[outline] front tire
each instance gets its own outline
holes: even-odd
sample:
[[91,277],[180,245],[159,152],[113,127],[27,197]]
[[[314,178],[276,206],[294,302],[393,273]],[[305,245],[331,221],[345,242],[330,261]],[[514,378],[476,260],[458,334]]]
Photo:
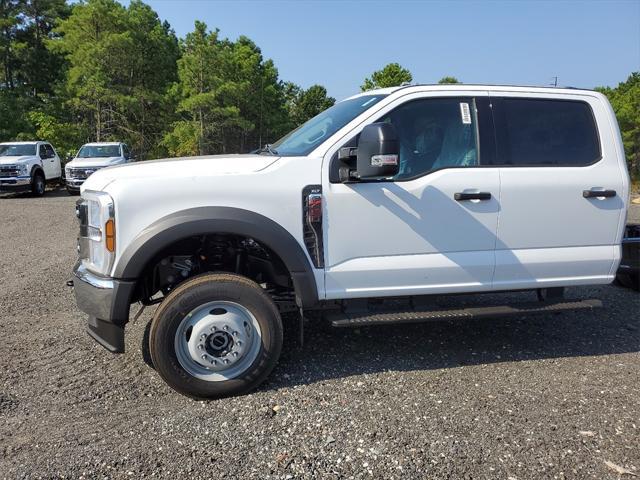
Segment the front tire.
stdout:
[[45,191],[45,179],[43,174],[37,171],[33,176],[31,186],[31,192],[33,196],[40,197],[44,195]]
[[242,394],[254,389],[266,378],[276,365],[282,348],[282,323],[278,309],[272,300],[259,285],[249,279],[235,274],[218,273],[200,275],[184,282],[171,292],[158,308],[152,321],[149,338],[149,350],[153,364],[162,378],[175,390],[196,399],[212,399]]

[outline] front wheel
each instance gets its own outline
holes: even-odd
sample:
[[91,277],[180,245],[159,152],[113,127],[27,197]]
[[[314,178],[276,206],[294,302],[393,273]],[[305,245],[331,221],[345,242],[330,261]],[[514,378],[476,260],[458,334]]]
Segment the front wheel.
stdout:
[[45,191],[45,179],[42,173],[37,172],[33,176],[32,180],[31,189],[32,195],[40,197],[44,195]]
[[197,399],[211,399],[241,394],[258,386],[268,375],[277,363],[282,345],[282,325],[279,311],[271,299],[258,284],[244,277],[232,274],[220,273],[201,275],[186,281],[169,294],[157,310],[152,321],[149,339],[149,349],[154,366],[162,378],[173,388],[181,393]]

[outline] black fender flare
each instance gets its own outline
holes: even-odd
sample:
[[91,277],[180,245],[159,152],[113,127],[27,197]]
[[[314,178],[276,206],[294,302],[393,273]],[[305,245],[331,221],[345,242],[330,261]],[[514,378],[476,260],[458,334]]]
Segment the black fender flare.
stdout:
[[46,182],[46,175],[45,175],[43,167],[39,164],[34,164],[31,169],[30,175],[31,177],[31,181],[33,184],[33,180],[37,172],[42,173],[43,179],[44,177]]
[[312,267],[303,248],[289,232],[276,222],[262,215],[247,210],[230,207],[197,207],[176,212],[159,219],[145,229],[126,247],[115,266],[114,277],[125,280],[134,280],[140,277],[148,263],[165,248],[174,242],[194,236],[217,233],[241,235],[254,239],[274,252],[284,263],[291,275],[296,294],[296,301],[299,307],[309,308],[318,304],[318,291]]

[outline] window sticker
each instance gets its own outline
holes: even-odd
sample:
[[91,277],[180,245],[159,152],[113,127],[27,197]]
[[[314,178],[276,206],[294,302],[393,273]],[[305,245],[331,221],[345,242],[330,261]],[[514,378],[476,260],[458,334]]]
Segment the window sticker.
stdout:
[[461,101],[460,106],[461,115],[462,123],[465,124],[471,124],[471,116],[469,104]]

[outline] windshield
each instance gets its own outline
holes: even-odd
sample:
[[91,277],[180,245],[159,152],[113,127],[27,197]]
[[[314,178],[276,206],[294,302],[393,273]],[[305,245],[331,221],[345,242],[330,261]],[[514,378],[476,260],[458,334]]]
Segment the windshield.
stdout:
[[87,158],[112,157],[116,157],[120,156],[120,145],[84,145],[79,151],[77,155],[78,158]]
[[323,142],[352,120],[384,98],[387,95],[364,95],[338,103],[314,117],[270,146],[272,153],[284,156],[300,156],[307,155]]
[[0,156],[15,156],[36,155],[36,144],[0,144]]

